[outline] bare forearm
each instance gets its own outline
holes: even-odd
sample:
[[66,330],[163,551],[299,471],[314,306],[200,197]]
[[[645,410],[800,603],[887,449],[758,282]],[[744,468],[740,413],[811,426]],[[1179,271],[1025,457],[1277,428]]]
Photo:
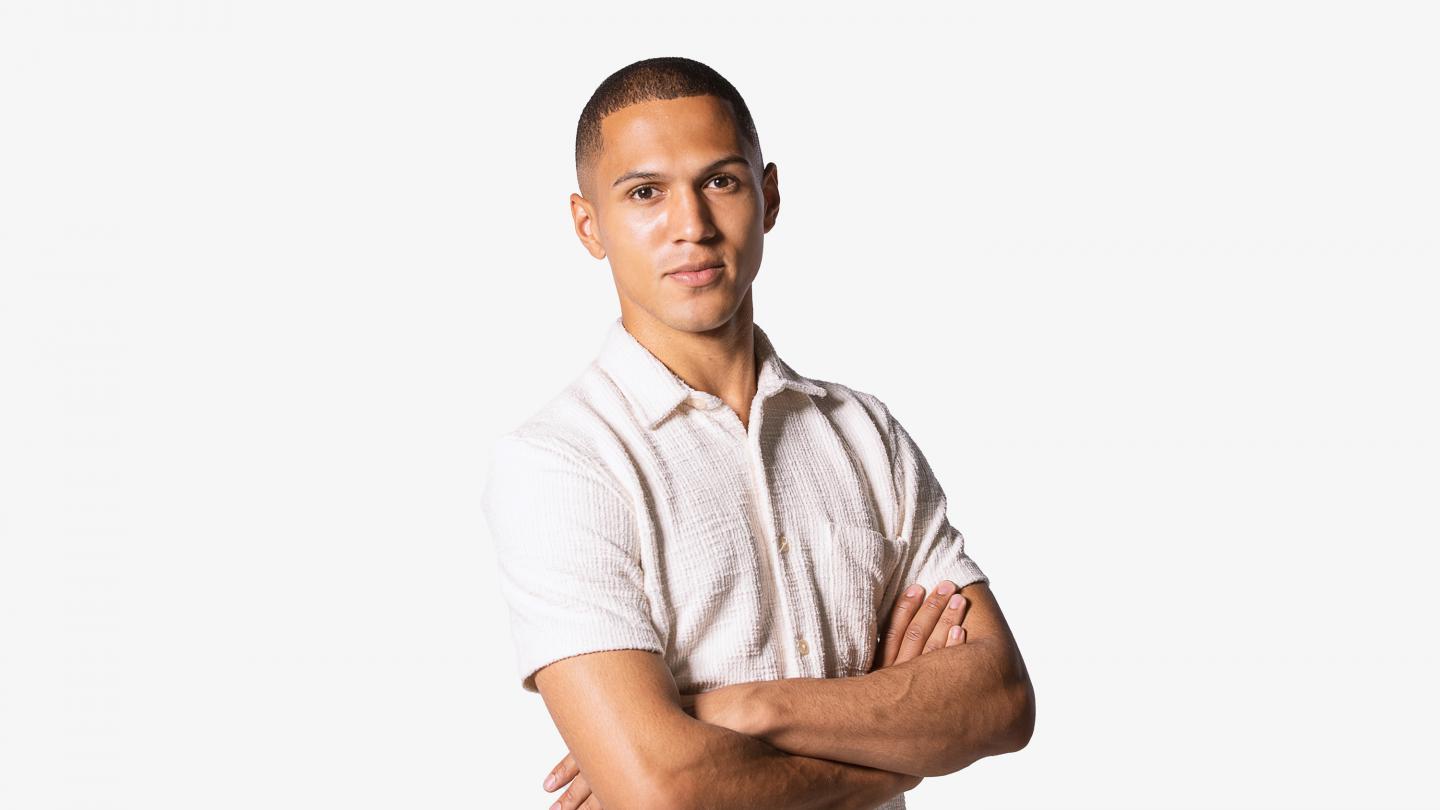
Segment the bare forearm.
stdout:
[[983,757],[1007,752],[1022,747],[1027,713],[1032,713],[1031,688],[1022,663],[1011,659],[999,644],[979,638],[966,644],[939,649],[908,661],[859,676],[832,679],[794,678],[746,683],[747,698],[755,702],[759,719],[754,736],[785,752],[857,764],[919,776],[943,775],[965,767]]
[[685,753],[677,757],[672,750],[666,764],[668,770],[666,797],[676,807],[711,810],[761,807],[800,810],[870,810],[914,785],[906,776],[865,766],[784,752],[765,742],[727,728],[695,721]]

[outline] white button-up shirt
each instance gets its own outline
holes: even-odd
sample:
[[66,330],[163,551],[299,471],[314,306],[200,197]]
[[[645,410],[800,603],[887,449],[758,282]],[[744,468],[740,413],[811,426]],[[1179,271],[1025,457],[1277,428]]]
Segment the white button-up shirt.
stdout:
[[[801,376],[779,357],[762,328],[754,326],[759,381],[747,428],[723,399],[690,387],[633,337],[618,318],[609,326],[599,355],[567,388],[497,442],[482,500],[497,552],[501,592],[508,605],[522,688],[535,693],[534,672],[557,659],[603,650],[640,649],[660,654],[683,694],[735,683],[793,677],[844,677],[868,672],[877,652],[879,626],[905,587],[917,582],[930,590],[944,578],[961,587],[988,578],[964,550],[964,536],[948,522],[945,495],[916,444],[879,398],[846,386]],[[901,795],[883,807],[905,807]]]

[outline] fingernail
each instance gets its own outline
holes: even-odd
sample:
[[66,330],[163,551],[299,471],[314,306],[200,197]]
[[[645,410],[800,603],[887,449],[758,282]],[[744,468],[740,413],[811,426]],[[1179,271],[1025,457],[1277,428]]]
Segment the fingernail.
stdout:
[[962,602],[962,597],[957,593],[950,598],[948,605],[949,609],[954,610],[959,608]]
[[916,585],[912,585],[905,593],[906,596],[912,598],[919,595],[920,591],[920,586]]
[[557,800],[548,810],[561,810],[561,803]]
[[957,625],[957,626],[952,627],[949,633],[951,639],[954,640],[959,638],[961,631],[961,627]]
[[553,789],[556,781],[556,776],[552,773],[547,776],[544,783],[544,789],[548,791]]

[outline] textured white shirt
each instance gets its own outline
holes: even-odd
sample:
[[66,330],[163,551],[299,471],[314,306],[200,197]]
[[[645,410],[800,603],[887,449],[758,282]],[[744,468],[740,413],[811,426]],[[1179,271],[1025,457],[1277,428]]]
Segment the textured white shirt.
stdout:
[[[497,442],[481,501],[496,549],[502,594],[508,605],[522,688],[535,693],[534,672],[557,659],[603,650],[640,649],[660,654],[683,694],[735,683],[794,677],[844,677],[868,672],[877,650],[879,626],[904,588],[917,581],[930,591],[943,578],[962,586],[989,579],[965,552],[963,535],[948,522],[945,495],[919,448],[879,398],[843,385],[801,376],[779,357],[764,330],[754,327],[759,382],[747,428],[719,397],[691,388],[633,337],[618,318],[608,327],[598,357],[558,395]],[[882,808],[904,808],[903,794]]]

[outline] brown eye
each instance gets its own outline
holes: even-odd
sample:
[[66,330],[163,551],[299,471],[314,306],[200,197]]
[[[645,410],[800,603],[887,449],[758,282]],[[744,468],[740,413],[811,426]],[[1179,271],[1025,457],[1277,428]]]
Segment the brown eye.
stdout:
[[654,188],[650,186],[640,186],[630,192],[629,196],[636,199],[642,200],[642,201],[650,199],[650,197],[639,197],[635,195],[642,191],[654,191]]

